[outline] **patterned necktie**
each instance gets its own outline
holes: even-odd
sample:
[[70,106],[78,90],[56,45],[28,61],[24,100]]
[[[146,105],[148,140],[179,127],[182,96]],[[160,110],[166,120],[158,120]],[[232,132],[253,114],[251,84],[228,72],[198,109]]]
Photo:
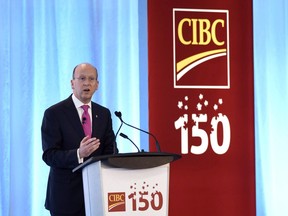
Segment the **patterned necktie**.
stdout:
[[86,137],[88,135],[90,138],[91,136],[92,129],[91,125],[91,121],[90,116],[88,111],[89,107],[89,105],[82,105],[81,107],[84,111],[82,115],[82,126]]

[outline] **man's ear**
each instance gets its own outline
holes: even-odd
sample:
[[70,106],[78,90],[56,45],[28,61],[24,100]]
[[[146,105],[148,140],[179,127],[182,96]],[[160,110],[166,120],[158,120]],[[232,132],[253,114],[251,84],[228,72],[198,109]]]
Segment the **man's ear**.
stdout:
[[96,90],[98,90],[99,86],[99,81],[97,79],[97,85]]
[[74,89],[74,85],[73,80],[69,81],[71,82],[71,88]]

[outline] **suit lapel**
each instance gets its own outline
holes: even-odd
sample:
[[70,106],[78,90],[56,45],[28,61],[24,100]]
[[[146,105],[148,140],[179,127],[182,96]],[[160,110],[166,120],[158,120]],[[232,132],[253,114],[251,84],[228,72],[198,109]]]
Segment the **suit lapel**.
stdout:
[[68,119],[68,120],[75,129],[76,133],[78,133],[81,138],[82,139],[85,135],[79,117],[77,110],[74,104],[71,95],[65,102],[65,114],[67,115]]
[[101,114],[97,108],[96,104],[94,103],[92,103],[92,137],[100,137],[97,135],[99,135],[98,133],[100,125],[101,119],[100,121],[101,117]]

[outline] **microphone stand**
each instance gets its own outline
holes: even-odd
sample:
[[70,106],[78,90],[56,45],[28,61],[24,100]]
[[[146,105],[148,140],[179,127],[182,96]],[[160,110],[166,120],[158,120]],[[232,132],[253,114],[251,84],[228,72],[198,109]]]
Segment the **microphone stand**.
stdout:
[[128,126],[138,130],[147,134],[153,137],[155,141],[156,147],[158,152],[161,152],[160,146],[158,141],[156,137],[154,135],[147,131],[141,129],[129,124],[124,121],[123,121],[122,117],[122,113],[119,111],[115,111],[115,115],[120,119],[121,123],[123,123]]

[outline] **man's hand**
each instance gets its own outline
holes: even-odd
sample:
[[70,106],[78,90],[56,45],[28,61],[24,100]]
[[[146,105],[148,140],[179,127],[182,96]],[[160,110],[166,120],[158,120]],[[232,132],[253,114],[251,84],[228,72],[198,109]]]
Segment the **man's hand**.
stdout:
[[91,155],[94,151],[98,149],[100,144],[100,140],[94,137],[95,138],[89,138],[89,136],[87,136],[83,138],[80,144],[79,150],[79,154],[80,158],[85,158]]

